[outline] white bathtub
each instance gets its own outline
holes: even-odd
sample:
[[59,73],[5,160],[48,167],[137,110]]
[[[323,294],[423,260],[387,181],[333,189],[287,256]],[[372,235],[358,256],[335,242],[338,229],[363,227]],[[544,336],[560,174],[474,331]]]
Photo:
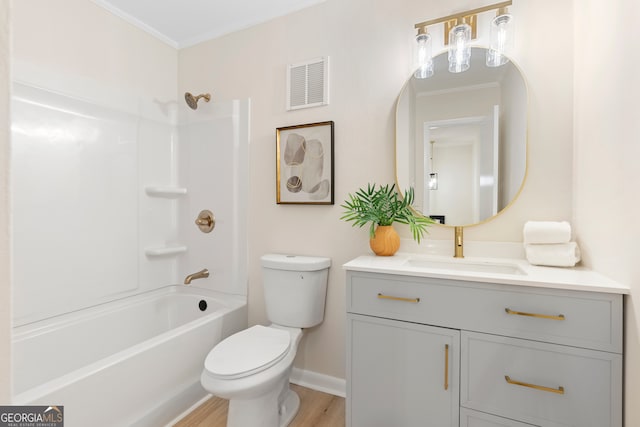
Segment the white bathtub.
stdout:
[[[245,328],[247,320],[245,298],[186,286],[171,286],[26,325],[14,328],[13,345],[13,404],[64,405],[65,427],[103,426],[159,426],[164,425],[206,395],[199,381],[205,357],[211,348],[223,338]],[[207,307],[203,312],[199,306],[205,300]]]

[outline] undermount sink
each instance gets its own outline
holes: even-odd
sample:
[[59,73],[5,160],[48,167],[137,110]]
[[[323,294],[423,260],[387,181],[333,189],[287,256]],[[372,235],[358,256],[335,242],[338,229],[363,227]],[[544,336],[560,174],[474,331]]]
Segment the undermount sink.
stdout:
[[406,261],[406,265],[410,267],[431,269],[468,272],[502,274],[521,275],[526,275],[526,272],[516,264],[506,261],[502,262],[486,261],[469,261],[462,259],[439,259],[417,258],[412,258]]

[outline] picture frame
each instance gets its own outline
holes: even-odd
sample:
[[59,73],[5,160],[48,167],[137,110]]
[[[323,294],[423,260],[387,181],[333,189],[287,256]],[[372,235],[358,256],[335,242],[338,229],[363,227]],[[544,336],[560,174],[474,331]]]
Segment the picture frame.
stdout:
[[334,205],[334,121],[325,121],[314,123],[276,128],[276,204],[297,204]]

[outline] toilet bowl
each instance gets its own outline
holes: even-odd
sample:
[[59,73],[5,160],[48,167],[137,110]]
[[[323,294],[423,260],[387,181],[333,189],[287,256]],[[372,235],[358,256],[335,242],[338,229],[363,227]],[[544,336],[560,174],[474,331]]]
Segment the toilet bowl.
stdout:
[[228,337],[213,348],[207,356],[201,378],[201,384],[208,391],[218,397],[229,399],[227,427],[285,427],[293,420],[299,408],[299,396],[289,388],[289,379],[299,343],[303,334],[302,328],[316,325],[323,321],[327,279],[330,262],[328,258],[264,255],[262,259],[267,316],[274,322],[269,326],[256,325]]
[[266,327],[257,325],[236,334],[221,343],[210,352],[205,361],[205,368],[201,376],[201,382],[204,388],[217,396],[230,400],[227,427],[269,426],[287,426],[298,411],[299,398],[289,387],[289,379],[297,349],[302,333],[301,329],[274,326]]

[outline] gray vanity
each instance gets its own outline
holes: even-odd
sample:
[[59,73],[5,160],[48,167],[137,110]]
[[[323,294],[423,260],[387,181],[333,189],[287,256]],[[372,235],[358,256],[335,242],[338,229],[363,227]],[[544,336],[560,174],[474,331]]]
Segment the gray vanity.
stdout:
[[347,279],[347,427],[401,426],[463,427],[530,426],[622,427],[623,368],[623,296],[629,289],[588,270],[535,267],[519,260],[452,260],[448,258],[400,254],[393,257],[362,256],[345,264]]
[[[623,297],[629,289],[593,272],[580,268],[533,267],[518,257],[495,259],[405,254],[388,257],[363,256],[346,263],[347,321],[347,394],[346,425],[352,427],[402,426],[454,427],[622,427],[623,394]],[[522,71],[512,61],[494,69],[485,65],[486,49],[474,47],[471,54],[471,68],[463,73],[447,73],[447,52],[434,57],[435,76],[425,79],[411,76],[399,94],[396,109],[396,180],[398,191],[415,188],[415,208],[443,225],[456,227],[456,256],[462,257],[462,228],[494,220],[518,199],[527,177],[528,91]]]

